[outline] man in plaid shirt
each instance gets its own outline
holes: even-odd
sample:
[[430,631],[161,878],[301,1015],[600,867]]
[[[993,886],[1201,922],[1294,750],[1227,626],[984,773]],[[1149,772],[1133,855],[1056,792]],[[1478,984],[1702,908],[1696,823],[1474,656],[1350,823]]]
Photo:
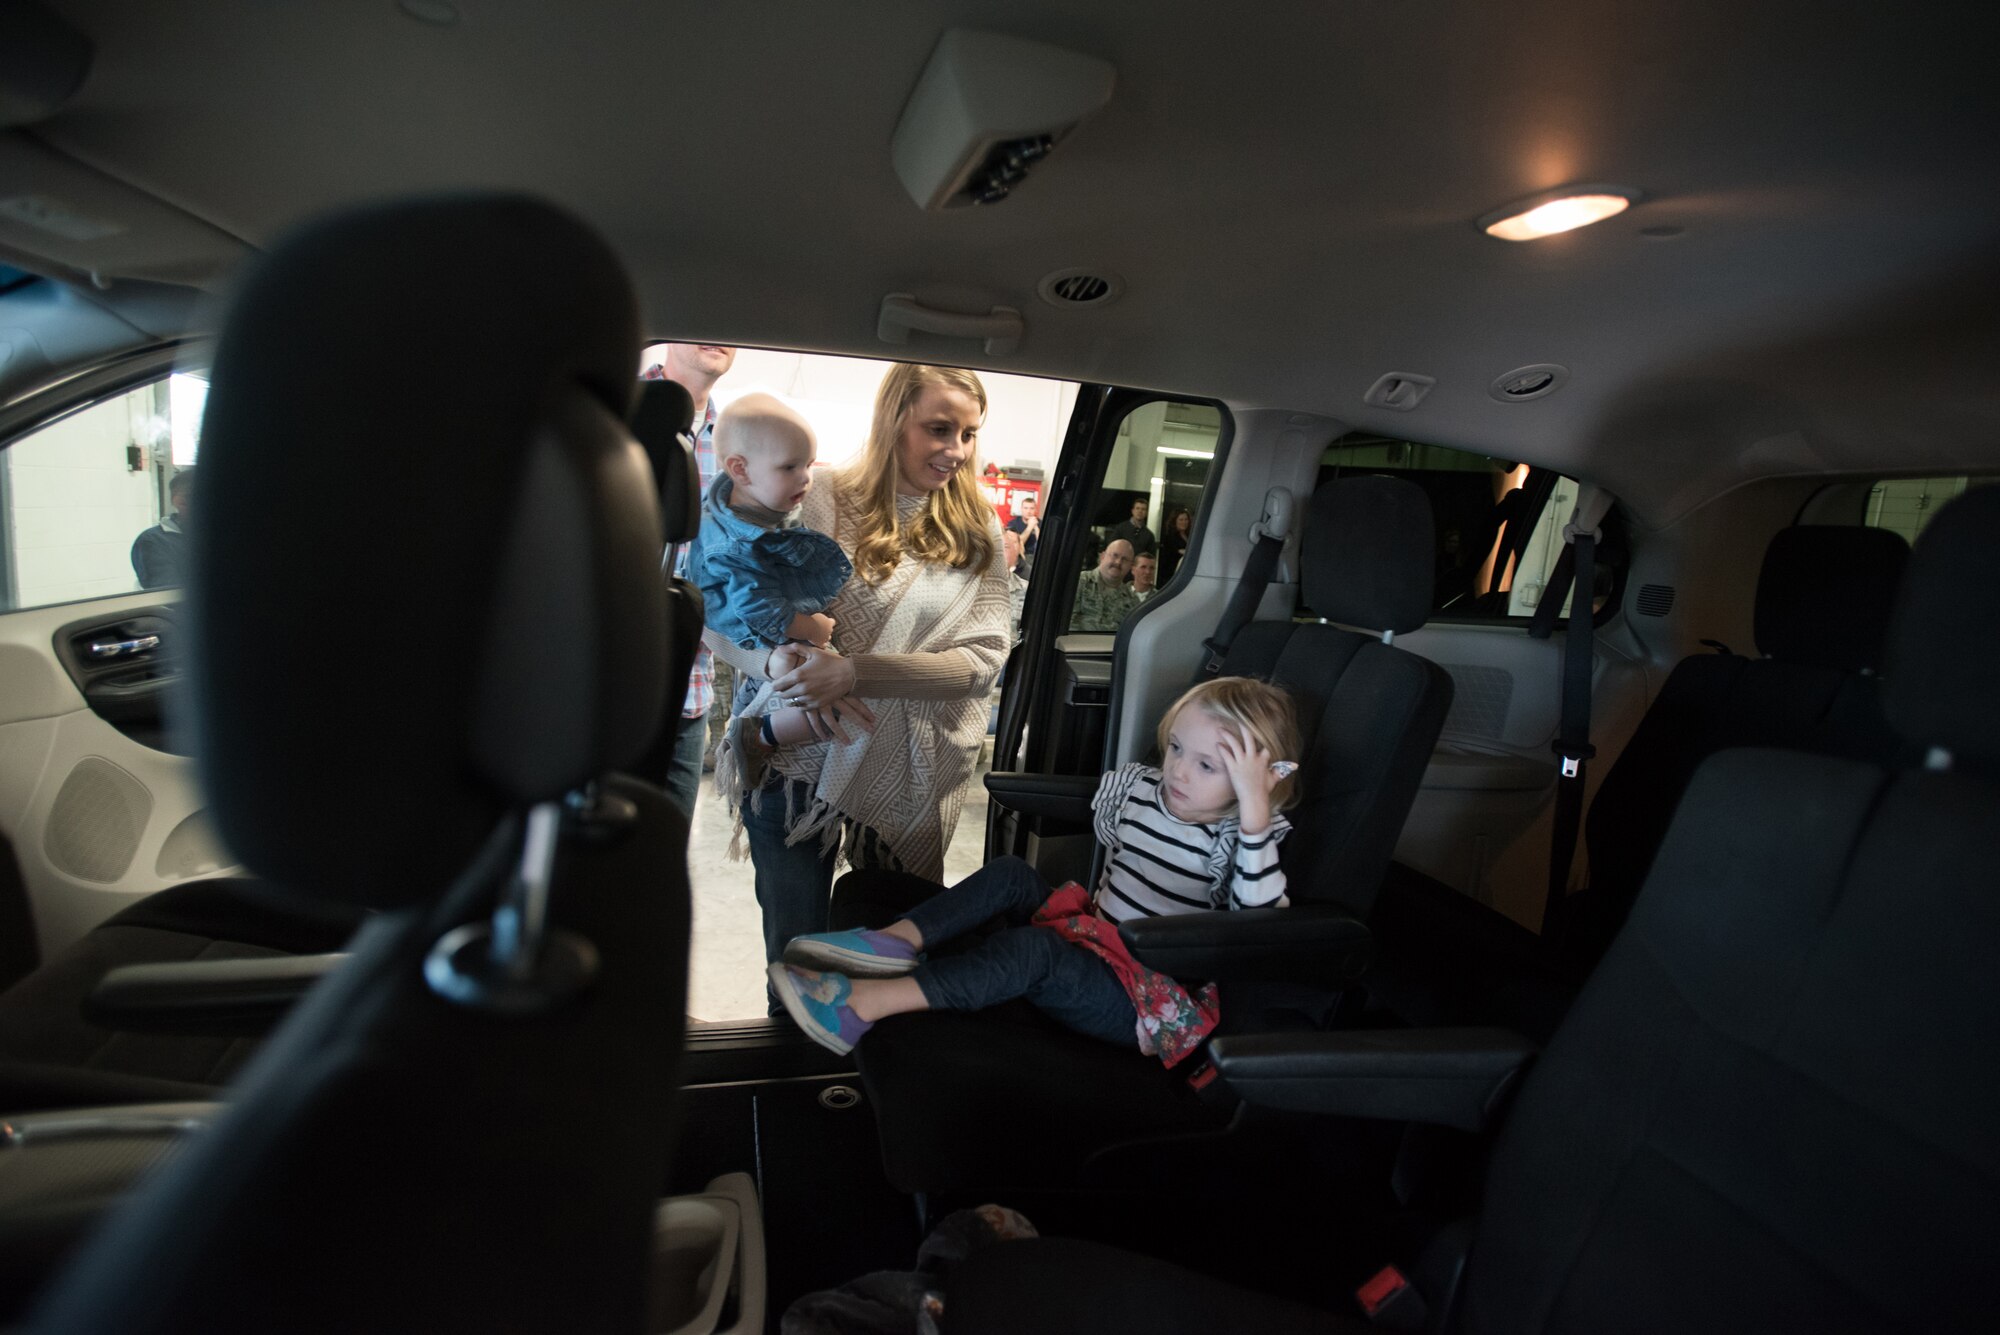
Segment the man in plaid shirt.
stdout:
[[[713,437],[717,413],[710,396],[715,383],[731,368],[736,354],[735,347],[703,344],[664,344],[664,361],[646,366],[641,378],[673,380],[687,390],[695,405],[692,435],[701,491],[705,495],[716,470]],[[708,731],[706,719],[716,696],[711,652],[701,647],[695,659],[682,712],[683,721],[667,775],[667,793],[691,818],[699,789]],[[687,549],[683,545],[675,555],[675,574],[684,577]]]

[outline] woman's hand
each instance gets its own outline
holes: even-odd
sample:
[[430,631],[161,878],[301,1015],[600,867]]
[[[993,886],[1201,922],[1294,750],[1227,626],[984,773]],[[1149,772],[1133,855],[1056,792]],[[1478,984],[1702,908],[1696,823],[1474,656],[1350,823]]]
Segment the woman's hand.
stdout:
[[1270,793],[1290,769],[1281,770],[1269,752],[1241,730],[1225,727],[1219,728],[1216,747],[1237,799],[1240,831],[1247,835],[1261,834],[1270,824]]
[[[773,679],[774,691],[786,705],[822,711],[852,694],[857,672],[852,661],[828,650],[786,646],[802,656],[793,667]],[[772,665],[774,673],[779,666],[774,650]]]
[[824,741],[836,740],[844,743],[853,740],[848,729],[851,727],[865,734],[873,733],[877,722],[870,708],[859,698],[846,696],[821,709],[803,709],[799,711],[806,720],[818,739]]

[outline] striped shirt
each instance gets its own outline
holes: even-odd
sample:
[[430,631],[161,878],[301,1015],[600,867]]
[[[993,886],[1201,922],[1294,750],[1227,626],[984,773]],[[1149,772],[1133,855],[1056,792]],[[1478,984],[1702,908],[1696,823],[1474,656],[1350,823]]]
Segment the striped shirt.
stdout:
[[1094,900],[1099,915],[1114,922],[1143,917],[1268,906],[1286,907],[1284,873],[1279,864],[1279,844],[1291,826],[1281,814],[1273,813],[1268,829],[1253,838],[1241,835],[1235,814],[1207,824],[1187,823],[1168,813],[1160,792],[1161,770],[1135,762],[1105,775],[1093,800],[1095,833],[1109,856]]

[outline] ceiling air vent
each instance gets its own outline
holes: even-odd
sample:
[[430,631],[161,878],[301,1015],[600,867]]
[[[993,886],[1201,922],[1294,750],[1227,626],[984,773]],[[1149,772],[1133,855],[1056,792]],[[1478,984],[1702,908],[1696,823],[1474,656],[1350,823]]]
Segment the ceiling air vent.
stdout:
[[1675,598],[1674,586],[1655,584],[1646,584],[1639,589],[1636,601],[1636,609],[1639,615],[1650,617],[1664,617],[1670,612]]
[[1123,281],[1114,275],[1097,273],[1087,269],[1068,269],[1049,274],[1040,281],[1037,290],[1043,301],[1058,307],[1101,306],[1109,303],[1123,293]]
[[1556,391],[1568,377],[1567,369],[1557,364],[1536,364],[1518,368],[1495,379],[1489,387],[1489,395],[1497,401],[1505,403],[1520,403],[1542,398]]

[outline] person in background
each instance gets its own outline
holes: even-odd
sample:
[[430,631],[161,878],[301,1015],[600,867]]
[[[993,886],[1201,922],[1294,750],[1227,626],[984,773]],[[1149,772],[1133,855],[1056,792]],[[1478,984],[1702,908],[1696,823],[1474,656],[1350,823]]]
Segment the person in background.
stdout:
[[[717,412],[710,395],[716,383],[732,367],[737,349],[723,345],[670,343],[661,346],[663,361],[647,366],[640,378],[673,380],[687,390],[695,406],[691,434],[702,496],[707,494],[715,475],[714,431]],[[663,779],[667,792],[684,813],[692,817],[703,771],[712,765],[705,756],[712,749],[706,720],[718,700],[723,701],[724,723],[731,685],[724,681],[718,693],[714,662],[707,648],[698,649],[682,711],[683,722],[666,775],[649,777]],[[675,575],[686,578],[686,547],[676,554]]]
[[[832,740],[774,749],[762,784],[738,809],[753,862],[769,961],[796,935],[823,930],[836,860],[942,880],[944,855],[975,770],[988,719],[988,695],[1009,651],[1008,577],[996,513],[979,490],[976,442],[989,402],[978,376],[955,368],[906,364],[893,367],[883,378],[863,453],[807,493],[800,518],[837,541],[855,571],[829,606],[837,654],[806,647],[802,662],[788,671],[708,630],[704,639],[747,676],[774,677],[773,692],[790,707],[818,713]],[[874,732],[845,740],[833,707],[847,697],[860,698],[874,713]]]
[[1033,563],[1038,547],[1040,526],[1039,511],[1039,496],[1035,493],[1024,493],[1015,504],[1015,514],[1005,527],[1006,531],[1016,534],[1020,539],[1020,554],[1010,567],[1024,579],[1031,577]]
[[1073,631],[1115,631],[1124,618],[1140,604],[1127,581],[1134,555],[1131,545],[1122,538],[1107,542],[1096,567],[1079,575],[1069,628]]
[[138,535],[131,546],[130,559],[141,589],[155,589],[184,585],[186,572],[187,531],[193,494],[194,468],[176,472],[168,482],[170,512]]
[[1191,533],[1192,512],[1184,507],[1171,512],[1160,543],[1158,582],[1163,583],[1171,580],[1185,556]]
[[1028,582],[1021,572],[1022,553],[1021,548],[1023,540],[1019,531],[1010,528],[1002,532],[1003,557],[1009,572],[1009,591],[1011,606],[1012,643],[1018,643],[1021,636],[1021,625]]
[[1149,503],[1144,497],[1132,501],[1129,519],[1113,527],[1108,534],[1108,540],[1123,540],[1129,543],[1135,556],[1153,555],[1157,549],[1156,538],[1147,526]]
[[1155,592],[1158,562],[1156,557],[1149,555],[1142,555],[1135,558],[1132,568],[1132,590],[1138,599],[1142,601],[1148,598]]

